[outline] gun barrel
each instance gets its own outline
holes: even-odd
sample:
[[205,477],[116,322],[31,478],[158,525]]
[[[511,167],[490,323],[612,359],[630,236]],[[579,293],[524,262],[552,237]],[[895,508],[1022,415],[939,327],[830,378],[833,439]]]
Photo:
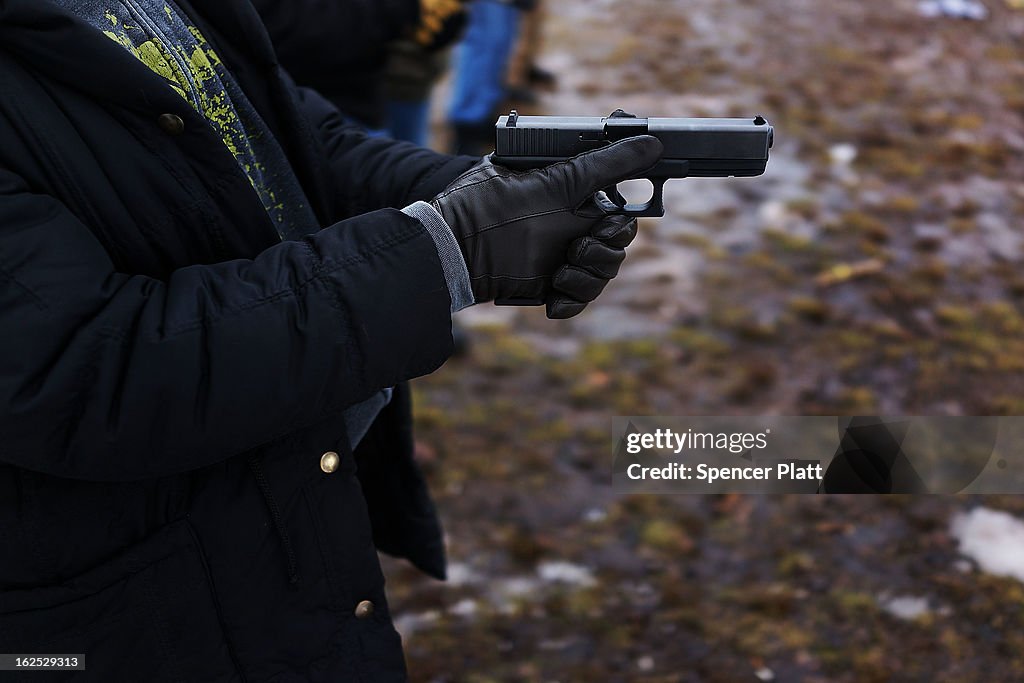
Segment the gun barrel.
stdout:
[[764,174],[774,137],[774,129],[763,117],[739,118],[639,118],[619,111],[608,117],[519,116],[516,112],[499,118],[496,124],[495,163],[519,169],[538,168],[635,135],[652,135],[660,139],[664,147],[662,161],[647,176],[665,178],[690,176],[707,177],[754,176]]

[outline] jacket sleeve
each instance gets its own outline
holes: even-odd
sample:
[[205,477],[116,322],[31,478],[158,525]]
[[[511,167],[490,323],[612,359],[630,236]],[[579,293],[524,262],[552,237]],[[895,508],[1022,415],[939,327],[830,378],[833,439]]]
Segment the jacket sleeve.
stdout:
[[428,201],[438,194],[454,179],[480,160],[474,157],[444,155],[410,143],[397,141],[384,137],[371,137],[359,128],[345,122],[335,107],[313,89],[296,87],[296,98],[299,106],[326,152],[332,172],[338,215],[350,216],[387,207],[402,208],[417,201]]
[[304,240],[277,244],[254,259],[178,269],[165,281],[115,272],[108,255],[89,229],[52,197],[32,193],[21,178],[0,168],[0,461],[57,476],[93,480],[128,480],[167,475],[209,465],[289,433],[363,400],[379,389],[433,371],[450,355],[450,299],[434,242],[419,222],[395,210],[383,210],[333,225]]

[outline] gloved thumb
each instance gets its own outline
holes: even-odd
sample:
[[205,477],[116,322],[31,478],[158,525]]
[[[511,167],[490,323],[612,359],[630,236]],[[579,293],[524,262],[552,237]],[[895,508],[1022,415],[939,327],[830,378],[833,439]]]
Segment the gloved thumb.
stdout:
[[660,140],[650,134],[625,139],[604,147],[578,155],[567,162],[550,168],[552,172],[557,170],[565,174],[566,186],[573,198],[580,201],[588,198],[598,191],[615,185],[625,180],[638,177],[651,168],[659,161],[663,152],[663,146]]

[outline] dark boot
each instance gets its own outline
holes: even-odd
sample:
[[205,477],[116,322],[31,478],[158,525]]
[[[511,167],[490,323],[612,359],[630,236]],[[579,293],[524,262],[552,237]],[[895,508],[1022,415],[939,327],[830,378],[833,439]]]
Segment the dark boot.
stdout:
[[539,98],[534,90],[526,86],[511,86],[506,89],[506,98],[512,102],[523,105],[535,105],[539,102]]
[[535,86],[549,88],[554,87],[557,83],[557,76],[552,72],[533,64],[528,68],[526,76],[528,83]]

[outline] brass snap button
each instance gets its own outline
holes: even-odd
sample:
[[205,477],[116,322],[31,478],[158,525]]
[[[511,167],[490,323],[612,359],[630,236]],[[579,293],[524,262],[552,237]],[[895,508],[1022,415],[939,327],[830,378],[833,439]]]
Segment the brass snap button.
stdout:
[[158,117],[157,122],[160,128],[169,135],[176,136],[180,135],[184,132],[185,126],[183,119],[179,116],[171,113],[164,113]]
[[364,619],[372,615],[374,611],[374,604],[368,600],[364,600],[359,602],[354,611],[356,618]]
[[323,472],[329,474],[333,473],[338,469],[340,462],[339,454],[333,451],[328,451],[322,455],[320,462],[320,466]]

